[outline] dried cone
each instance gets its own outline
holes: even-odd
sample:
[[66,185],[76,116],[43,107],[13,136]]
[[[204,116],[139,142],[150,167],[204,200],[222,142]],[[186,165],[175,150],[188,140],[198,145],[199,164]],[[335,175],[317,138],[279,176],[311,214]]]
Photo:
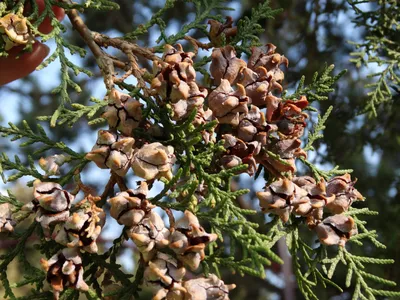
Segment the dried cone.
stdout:
[[9,203],[2,203],[4,204],[0,204],[0,233],[3,232],[13,232],[15,224],[17,223],[12,219],[12,213],[11,208]]
[[46,172],[46,176],[57,175],[59,174],[59,169],[65,162],[69,160],[69,157],[65,155],[61,154],[62,155],[55,155],[44,158],[43,157],[39,160],[39,164],[40,168]]
[[242,140],[246,142],[250,142],[255,141],[259,142],[261,145],[266,145],[269,133],[277,130],[276,126],[272,124],[267,124],[265,120],[265,115],[260,110],[257,106],[251,105],[249,110],[247,114],[241,116],[241,120],[237,129],[237,137]]
[[307,196],[307,192],[296,185],[291,181],[285,178],[276,181],[267,187],[264,192],[258,192],[256,194],[260,201],[260,205],[264,213],[271,213],[275,214],[279,216],[283,222],[288,222],[290,214],[293,210],[295,208],[304,203],[306,203],[310,200],[305,196]]
[[223,24],[216,20],[209,20],[208,23],[209,25],[210,23],[209,38],[211,42],[214,47],[219,47],[223,45],[224,39],[227,44],[228,44],[232,37],[236,36],[237,32],[237,27],[233,27],[233,21],[232,17],[228,16],[226,18],[226,22]]
[[112,128],[116,128],[124,135],[129,137],[132,133],[133,129],[137,128],[142,118],[142,104],[138,101],[134,99],[127,94],[122,93],[116,89],[112,89],[109,95],[108,100],[108,105],[105,110],[103,117],[107,119],[107,121]]
[[364,197],[359,193],[357,189],[353,188],[356,181],[352,181],[349,173],[342,176],[337,176],[329,180],[327,184],[327,193],[331,196],[335,196],[334,200],[327,204],[327,208],[334,214],[339,214],[348,210],[348,209],[353,202],[359,200],[364,200]]
[[[197,113],[194,120],[192,124],[197,128],[201,125],[204,125],[212,121],[213,114],[211,110],[209,109],[205,110],[201,108],[197,110]],[[215,138],[213,134],[213,129],[209,129],[211,130],[205,130],[201,131],[202,136],[205,143],[206,144],[207,144],[212,141],[215,142]]]
[[175,161],[174,150],[172,146],[165,146],[160,143],[156,142],[157,143],[145,144],[142,148],[135,152],[132,167],[135,174],[136,175],[143,178],[147,180],[158,179],[156,178],[164,177],[170,180],[172,176],[171,168]]
[[[302,111],[309,104],[306,97],[303,96],[299,99],[294,101],[292,100],[287,100],[284,102],[278,100],[278,106],[271,114],[268,110],[267,115],[267,121],[270,122],[275,123],[278,127],[279,132],[284,135],[288,138],[297,138],[303,135],[306,124],[305,120],[308,118],[308,115]],[[269,99],[276,102],[273,97]],[[272,108],[274,106],[271,104]]]
[[237,287],[233,284],[227,285],[214,274],[209,274],[209,277],[203,278],[192,279],[184,282],[184,288],[187,290],[185,300],[205,300],[203,299],[212,300],[229,300],[229,291]]
[[95,201],[99,200],[99,198],[95,198],[89,195],[89,196],[80,202],[74,207],[76,210],[68,219],[57,231],[55,238],[55,241],[70,248],[78,247],[90,253],[97,253],[98,249],[96,242],[96,240],[100,233],[105,221],[105,215],[102,209],[96,206]]
[[0,18],[0,33],[3,33],[2,37],[5,43],[5,50],[7,51],[14,47],[14,46],[23,45],[27,44],[32,38],[29,33],[29,29],[27,25],[27,18],[22,18],[15,14],[11,13]]
[[176,225],[169,238],[170,243],[169,247],[177,254],[177,258],[186,264],[193,271],[198,269],[200,262],[204,259],[205,255],[204,250],[207,244],[216,240],[218,235],[206,233],[199,223],[198,218],[189,211],[185,211],[184,216]]
[[224,134],[223,138],[225,142],[224,145],[226,151],[223,155],[220,160],[221,163],[224,168],[229,169],[239,166],[241,164],[247,164],[249,168],[245,171],[251,176],[255,173],[257,167],[256,162],[253,156],[260,148],[258,142],[245,143],[245,142],[241,140],[230,134]]
[[187,94],[187,98],[178,100],[172,103],[171,104],[174,114],[172,118],[175,120],[179,120],[187,118],[194,109],[201,110],[203,109],[203,105],[206,97],[207,97],[208,93],[207,89],[198,87],[198,85],[194,82],[189,82],[188,85],[189,89]]
[[44,230],[45,235],[49,235],[50,228],[48,227],[52,224],[63,222],[67,220],[70,214],[69,210],[74,199],[74,196],[62,189],[61,185],[51,182],[46,182],[34,181],[34,200],[23,207],[23,210],[31,210],[36,211],[36,221],[39,222]]
[[192,58],[194,57],[194,53],[190,52],[184,52],[181,45],[177,43],[176,48],[166,44],[162,62],[154,61],[153,64],[153,70],[154,78],[151,83],[151,87],[153,90],[154,94],[158,95],[164,100],[168,100],[174,104],[180,100],[188,100],[190,88],[189,84],[192,82],[195,84],[196,73],[193,67],[193,63]]
[[148,193],[148,187],[146,182],[141,182],[139,188],[135,190],[130,189],[120,193],[116,196],[108,200],[111,206],[110,213],[111,216],[116,219],[119,224],[131,227],[139,224],[145,216],[147,214],[152,210],[155,206],[150,203],[146,198]]
[[251,99],[251,104],[261,107],[268,107],[268,102],[267,98],[271,91],[278,89],[281,93],[282,89],[281,84],[276,84],[275,82],[271,82],[271,79],[268,75],[268,70],[261,66],[257,68],[256,72],[248,68],[244,68],[241,73],[240,78],[237,82],[244,86],[246,91],[246,95]]
[[105,130],[99,130],[98,134],[98,138],[95,146],[93,147],[91,152],[87,153],[86,158],[87,159],[95,162],[98,167],[104,169],[110,169],[120,176],[124,176],[127,172],[130,166],[131,161],[133,153],[133,146],[135,141],[132,137],[127,137]]
[[166,227],[162,219],[156,212],[150,211],[138,224],[132,227],[127,231],[129,237],[133,240],[146,261],[150,260],[156,252],[156,248],[162,248],[168,245],[168,239],[170,232]]
[[208,104],[214,115],[218,119],[219,123],[224,124],[230,124],[236,127],[239,123],[241,114],[248,114],[248,109],[247,105],[250,99],[246,95],[245,90],[243,86],[237,83],[237,90],[233,92],[231,85],[228,80],[222,79],[220,85],[214,90],[210,94],[208,100]]
[[236,53],[234,47],[230,45],[228,45],[222,48],[215,48],[213,51],[211,56],[212,60],[210,67],[211,74],[214,78],[214,85],[220,85],[223,79],[227,80],[231,84],[233,84],[238,76],[241,70],[246,67],[246,62],[236,57]]
[[347,240],[352,236],[357,234],[357,229],[355,224],[354,219],[349,216],[338,214],[324,219],[315,229],[321,243],[325,245],[337,245],[344,246]]
[[294,209],[295,214],[307,217],[307,223],[310,228],[314,228],[322,219],[323,215],[323,208],[335,199],[335,196],[328,197],[326,193],[326,184],[323,179],[317,184],[313,177],[307,176],[302,176],[300,177],[295,177],[292,179],[293,183],[294,183],[307,192],[307,197],[309,201],[299,205]]
[[88,285],[83,281],[83,270],[82,261],[76,249],[66,248],[56,254],[48,260],[41,259],[41,263],[42,267],[47,273],[47,280],[51,285],[53,289],[55,299],[59,299],[59,294],[66,288],[71,288],[79,290],[84,292],[89,289]]
[[158,61],[153,61],[153,71],[154,77],[151,83],[152,93],[162,99],[162,103],[168,103],[173,111],[172,119],[178,121],[187,118],[194,109],[202,110],[205,99],[208,93],[207,89],[198,86],[196,82],[196,72],[193,66],[193,61],[194,53],[190,52],[184,52],[181,45],[177,43],[176,48],[166,44],[162,62]]
[[177,261],[172,257],[164,253],[158,252],[156,257],[150,261],[144,272],[144,284],[149,287],[153,290],[155,295],[153,298],[155,300],[168,299],[172,299],[176,300],[179,299],[183,300],[186,290],[182,287],[181,282],[186,272],[185,267],[179,267]]
[[159,95],[163,100],[168,100],[175,103],[182,99],[186,100],[189,96],[189,92],[190,88],[187,81],[180,78],[184,77],[193,80],[195,75],[195,71],[190,68],[188,69],[186,68],[191,65],[185,63],[185,69],[181,71],[177,65],[166,65],[164,68],[163,65],[157,65],[160,70],[156,73],[155,77],[152,81],[151,86],[155,95]]
[[302,156],[302,157],[306,157],[306,153],[300,148],[301,140],[296,138],[286,139],[282,139],[270,138],[264,148],[266,151],[261,152],[256,158],[258,162],[262,164],[268,171],[276,177],[279,178],[283,177],[281,173],[288,173],[292,174],[296,172],[295,158]]
[[[284,78],[284,74],[280,67],[281,64],[285,64],[287,68],[289,63],[288,59],[282,55],[275,53],[276,47],[272,44],[266,44],[266,51],[260,47],[254,47],[251,49],[252,53],[248,61],[247,67],[256,72],[259,67],[263,67],[268,71],[266,76],[271,77],[271,84],[277,83],[281,83]],[[282,88],[279,89],[282,90]]]
[[193,64],[192,58],[196,55],[192,52],[184,52],[181,44],[176,44],[174,48],[173,46],[166,44],[168,45],[165,45],[164,53],[162,59],[165,62],[171,65],[173,65],[178,64],[183,62],[186,63]]

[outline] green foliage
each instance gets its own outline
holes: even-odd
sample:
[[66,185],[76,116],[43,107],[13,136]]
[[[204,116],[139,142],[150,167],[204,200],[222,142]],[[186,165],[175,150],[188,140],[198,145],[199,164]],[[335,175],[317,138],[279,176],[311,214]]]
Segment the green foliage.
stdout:
[[[83,73],[89,76],[93,76],[91,72],[80,67],[75,64],[68,59],[66,55],[65,49],[69,50],[71,54],[79,53],[82,58],[85,58],[86,51],[76,46],[67,43],[65,39],[60,36],[61,30],[59,30],[59,34],[55,36],[55,40],[57,44],[57,47],[54,53],[39,66],[38,69],[39,70],[47,66],[58,58],[60,62],[61,66],[61,81],[60,85],[53,89],[52,94],[60,94],[61,102],[58,108],[54,113],[51,119],[51,125],[54,127],[57,120],[61,113],[61,111],[65,109],[64,106],[71,102],[69,94],[70,92],[68,88],[70,87],[74,89],[77,93],[81,93],[81,87],[75,82],[71,78],[70,71],[72,71],[76,77],[79,73]],[[56,28],[53,32],[57,31]]]
[[14,141],[25,138],[28,140],[20,144],[20,147],[26,147],[40,142],[44,146],[32,153],[35,155],[42,153],[50,149],[56,149],[65,153],[76,159],[82,158],[82,156],[74,151],[68,147],[62,142],[57,141],[52,141],[47,135],[44,129],[40,124],[36,124],[37,128],[37,132],[34,132],[27,122],[23,120],[22,127],[18,127],[14,124],[10,122],[8,127],[0,127],[0,132],[3,137],[12,137],[11,141]]
[[165,23],[159,24],[161,33],[159,38],[155,42],[159,43],[163,41],[162,45],[158,46],[155,51],[162,51],[164,47],[163,45],[167,44],[174,45],[179,41],[184,39],[187,34],[192,30],[196,29],[200,31],[204,34],[208,34],[207,29],[207,24],[205,24],[205,21],[212,19],[222,20],[222,16],[218,15],[215,15],[215,12],[220,11],[229,11],[233,9],[225,5],[228,1],[226,0],[198,0],[194,1],[184,1],[187,2],[193,2],[195,9],[196,15],[193,21],[189,23],[183,25],[178,33],[167,36],[165,32],[166,27]]
[[0,204],[7,203],[9,203],[15,207],[19,209],[20,208],[23,206],[23,203],[22,203],[17,199],[15,195],[14,196],[10,190],[7,191],[8,195],[9,196],[7,196],[0,194]]
[[173,9],[177,1],[178,0],[167,0],[162,8],[153,14],[150,20],[144,24],[143,24],[137,28],[132,32],[125,34],[124,38],[133,40],[137,39],[140,35],[147,33],[150,28],[155,25],[159,25],[160,29],[165,29],[165,23],[162,18],[163,14],[169,9]]
[[314,164],[305,158],[301,157],[300,156],[299,160],[310,169],[311,172],[313,177],[318,181],[322,178],[326,180],[332,177],[332,176],[343,175],[347,173],[350,173],[354,170],[350,169],[340,169],[338,165],[337,165],[333,168],[330,170],[322,170],[320,169]]
[[[313,128],[313,132],[309,132],[307,144],[303,147],[304,151],[314,151],[313,143],[317,140],[323,138],[323,134],[321,132],[326,128],[325,124],[328,118],[332,111],[333,107],[334,106],[330,106],[323,116],[318,115],[318,121]],[[347,173],[351,173],[353,171],[350,169],[339,169],[339,166],[336,166],[332,169],[327,171],[321,170],[314,164],[309,161],[305,158],[301,157],[300,161],[308,167],[312,173],[313,177],[318,181],[322,179],[326,180],[334,176],[343,175]],[[318,94],[315,96],[320,97]]]
[[[10,263],[16,258],[24,260],[24,265],[26,265],[27,271],[27,278],[25,279],[30,279],[30,284],[32,281],[32,275],[28,271],[34,268],[27,262],[23,253],[26,245],[27,240],[33,233],[38,223],[33,222],[31,226],[26,230],[22,233],[15,236],[16,239],[18,239],[18,243],[6,254],[1,256],[0,259],[1,263],[0,264],[0,279],[5,290],[4,298],[17,299],[13,292],[12,288],[7,277],[7,268]],[[38,269],[39,278],[35,278],[38,280],[33,280],[41,283],[43,280],[43,274]],[[42,287],[38,283],[38,288]]]
[[112,10],[116,10],[120,9],[119,5],[113,1],[107,0],[85,0],[83,1],[79,1],[83,3],[76,3],[71,1],[67,1],[59,3],[55,3],[59,6],[65,9],[78,9],[82,11],[86,9],[93,9],[107,11]]
[[286,91],[284,92],[282,97],[285,99],[296,99],[302,96],[306,96],[308,101],[322,101],[328,99],[328,94],[334,91],[333,85],[348,71],[344,70],[335,75],[334,77],[331,73],[334,70],[334,65],[325,66],[321,75],[317,72],[315,72],[310,84],[305,85],[305,76],[302,76],[300,80],[294,93],[287,95]]
[[[315,287],[320,283],[324,288],[328,284],[333,286],[341,292],[343,292],[342,285],[348,288],[353,284],[355,288],[352,299],[376,299],[376,296],[399,297],[400,293],[394,291],[381,289],[382,286],[395,287],[397,283],[369,273],[366,269],[374,269],[379,265],[393,264],[395,260],[354,255],[347,249],[352,247],[344,247],[338,246],[335,250],[333,255],[329,253],[333,250],[321,245],[312,249],[302,237],[297,226],[293,225],[286,228],[286,241],[290,252],[293,258],[293,266],[299,288],[306,299],[311,299],[318,300],[319,298],[315,291]],[[360,233],[352,237],[348,242],[363,246],[362,241],[372,241],[378,247],[384,246],[376,240],[376,232],[367,230],[365,226],[366,222],[355,217],[362,214],[369,215],[373,215],[377,213],[370,211],[366,208],[362,209],[351,208],[346,215],[352,215],[355,219]],[[339,282],[333,281],[334,275],[341,263],[346,270],[345,282]],[[375,265],[375,268],[368,268],[364,264]]]
[[[318,114],[318,119],[317,123],[313,127],[313,131],[308,133],[308,137],[307,144],[303,147],[304,151],[315,151],[313,144],[315,141],[324,137],[322,131],[326,128],[325,124],[328,118],[332,111],[333,107],[334,106],[330,106],[323,116]],[[348,169],[341,169],[337,166],[330,170],[321,170],[314,164],[305,158],[303,157],[298,158],[303,164],[309,168],[314,178],[318,181],[322,179],[326,180],[334,176],[343,175],[347,173],[350,173],[354,170]],[[321,97],[317,93],[316,97]]]
[[[252,46],[260,46],[259,38],[260,34],[264,32],[264,28],[260,23],[261,20],[266,19],[273,19],[275,15],[279,14],[283,9],[272,9],[269,1],[264,1],[256,7],[252,8],[250,17],[245,17],[239,21],[237,25],[238,29],[238,33],[231,43],[233,45],[239,50],[244,52],[250,55],[250,50]],[[240,42],[239,46],[237,44]]]
[[[86,115],[88,119],[92,119],[101,109],[107,105],[107,102],[92,97],[90,101],[96,104],[87,106],[77,103],[72,103],[71,105],[74,110],[70,110],[64,107],[60,109],[56,124],[61,125],[65,124],[71,127],[80,119]],[[89,125],[93,125],[101,123],[105,121],[103,118],[99,117],[88,122]],[[48,121],[52,120],[53,116],[42,116],[37,119],[43,121]],[[56,126],[55,124],[52,126]]]
[[[12,137],[11,140],[13,141],[21,139],[25,139],[27,140],[19,145],[21,147],[26,147],[38,144],[42,146],[40,147],[27,157],[29,167],[26,167],[22,162],[18,155],[14,155],[14,162],[3,152],[0,158],[0,174],[4,182],[5,183],[15,181],[24,176],[30,176],[43,181],[45,178],[37,169],[33,156],[36,156],[50,150],[64,153],[69,156],[69,162],[76,163],[65,175],[58,178],[48,178],[45,180],[53,181],[57,181],[64,184],[68,182],[74,175],[75,171],[84,167],[89,162],[84,157],[84,155],[78,153],[66,146],[63,142],[51,140],[47,135],[43,127],[39,124],[37,124],[37,132],[33,131],[26,121],[23,121],[20,128],[10,122],[8,127],[0,127],[0,134],[4,137]],[[4,172],[13,170],[18,171],[6,179]],[[28,184],[32,186],[32,181]]]
[[400,83],[399,62],[400,64],[400,24],[399,19],[400,7],[397,0],[372,2],[365,11],[359,8],[360,4],[365,3],[365,1],[351,0],[349,3],[357,15],[354,21],[357,27],[362,27],[365,31],[365,39],[361,42],[350,42],[355,46],[356,51],[351,53],[352,57],[351,61],[358,67],[365,66],[372,68],[377,68],[377,71],[370,71],[368,75],[372,82],[365,85],[368,91],[368,100],[361,113],[367,113],[371,116],[377,117],[377,108],[382,105],[389,104],[394,100],[393,96],[399,93]]
[[330,276],[321,271],[321,264],[324,270],[324,265],[322,264],[322,260],[327,250],[325,246],[321,245],[315,248],[311,248],[301,237],[298,228],[292,225],[291,227],[287,228],[286,243],[293,260],[293,268],[299,288],[306,300],[312,299],[317,300],[319,299],[315,292],[315,287],[320,283],[325,289],[327,285],[331,285],[341,292],[343,292],[342,288],[332,280]]
[[313,151],[315,150],[313,146],[311,145],[317,140],[323,138],[323,134],[321,132],[326,128],[325,124],[328,118],[332,111],[333,107],[331,105],[325,113],[324,116],[318,115],[318,122],[314,125],[313,130],[313,132],[310,132],[308,136],[308,140],[306,146],[303,147],[304,151],[309,151],[309,150]]

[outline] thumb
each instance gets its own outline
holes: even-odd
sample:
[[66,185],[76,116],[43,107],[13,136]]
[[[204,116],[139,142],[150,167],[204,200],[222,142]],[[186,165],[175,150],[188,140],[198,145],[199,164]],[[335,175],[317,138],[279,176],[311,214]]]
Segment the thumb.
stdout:
[[9,53],[8,57],[0,57],[0,86],[15,80],[26,76],[33,72],[47,56],[49,52],[49,48],[45,45],[36,41],[33,45],[32,52],[28,53],[21,54],[19,58],[17,57],[21,50],[22,50],[23,46],[13,48]]

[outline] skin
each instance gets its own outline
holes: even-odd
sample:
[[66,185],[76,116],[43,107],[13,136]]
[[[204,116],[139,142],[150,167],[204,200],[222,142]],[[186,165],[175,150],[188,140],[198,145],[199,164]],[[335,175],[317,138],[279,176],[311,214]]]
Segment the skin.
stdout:
[[[37,41],[34,42],[32,52],[28,53],[20,54],[20,52],[25,46],[14,47],[9,51],[9,55],[5,58],[0,58],[0,85],[6,84],[15,80],[26,76],[33,72],[47,56],[49,52],[49,48],[45,45]],[[38,28],[42,33],[47,34],[51,32],[53,28],[51,25],[51,21],[47,16],[41,24],[40,24]],[[57,19],[60,21],[64,18],[65,14],[61,8],[53,6],[53,11]],[[39,9],[39,13],[42,13],[45,7],[44,0],[36,0]],[[25,8],[29,11],[29,5]]]

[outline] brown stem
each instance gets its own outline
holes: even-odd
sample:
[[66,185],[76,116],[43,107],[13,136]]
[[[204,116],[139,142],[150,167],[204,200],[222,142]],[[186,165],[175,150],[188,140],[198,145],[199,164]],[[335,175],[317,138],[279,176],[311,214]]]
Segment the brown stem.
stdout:
[[173,214],[171,210],[172,209],[167,208],[163,208],[166,213],[168,216],[170,224],[170,230],[172,233],[175,229],[175,219]]
[[213,47],[212,43],[206,43],[208,44],[202,43],[196,39],[190,36],[185,36],[184,39],[188,41],[193,45],[196,56],[198,52],[199,47],[200,48],[207,50]]
[[91,32],[85,24],[79,15],[77,10],[76,9],[72,9],[68,12],[68,16],[72,24],[84,40],[96,58],[98,58],[104,55],[103,51],[101,49],[92,38]]
[[114,81],[117,85],[117,83],[121,83],[125,81],[125,79],[127,79],[131,74],[132,76],[133,70],[133,68],[129,68],[121,77],[114,76],[113,79],[114,77]]
[[80,169],[76,169],[74,173],[74,181],[76,182],[76,186],[74,190],[70,193],[75,196],[81,191],[83,191],[84,195],[84,197],[88,197],[90,195],[95,195],[97,194],[95,189],[91,187],[86,185],[82,182],[80,174],[81,170]]
[[106,200],[110,193],[113,189],[115,184],[116,184],[116,179],[113,173],[111,173],[111,176],[108,182],[105,187],[103,192],[100,197],[101,197],[101,200],[96,204],[100,207],[101,207],[105,204]]
[[[139,68],[135,55],[137,55],[153,61],[155,60],[159,61],[161,59],[153,53],[152,49],[145,48],[141,47],[136,44],[117,38],[111,38],[105,35],[95,32],[90,31],[79,15],[78,11],[75,9],[71,9],[67,14],[73,26],[81,36],[90,49],[93,54],[96,58],[99,67],[103,75],[106,86],[109,90],[113,87],[114,83],[123,80],[132,73],[138,80],[140,85],[145,89],[145,81],[142,76],[142,72]],[[129,59],[129,64],[121,61],[116,58],[112,57],[103,51],[100,46],[107,47],[110,45],[119,49],[127,55]],[[128,72],[120,79],[115,77],[114,66]],[[69,0],[63,0],[70,3],[72,2]]]
[[141,47],[136,44],[117,38],[111,38],[107,36],[97,32],[92,32],[92,37],[95,42],[99,45],[106,47],[111,46],[115,48],[119,49],[126,54],[131,52],[136,55],[140,56],[153,61],[160,61],[160,58],[153,53],[152,49],[148,48]]
[[125,191],[129,189],[128,188],[124,180],[124,178],[114,173],[113,172],[113,176],[115,177],[116,182],[118,186],[121,191]]
[[84,196],[86,197],[90,195],[96,195],[96,191],[95,189],[84,184],[79,180],[78,183],[78,187],[79,185],[80,190],[84,192]]
[[122,62],[115,58],[110,57],[104,53],[94,40],[92,36],[92,33],[83,21],[79,15],[77,9],[73,9],[68,12],[68,16],[71,22],[74,27],[84,40],[90,49],[94,56],[98,59],[98,58],[107,56],[113,63],[117,67],[125,70],[127,66],[126,63]]
[[[125,69],[126,65],[122,62],[118,60],[110,58],[107,54],[105,54],[102,50],[96,43],[93,39],[91,32],[82,19],[76,9],[70,9],[67,14],[73,26],[77,31],[83,39],[88,46],[95,57],[97,61],[99,67],[103,75],[104,79],[107,89],[111,89],[113,86],[114,64],[115,65],[120,68]],[[64,0],[65,2],[72,3],[70,0]]]

